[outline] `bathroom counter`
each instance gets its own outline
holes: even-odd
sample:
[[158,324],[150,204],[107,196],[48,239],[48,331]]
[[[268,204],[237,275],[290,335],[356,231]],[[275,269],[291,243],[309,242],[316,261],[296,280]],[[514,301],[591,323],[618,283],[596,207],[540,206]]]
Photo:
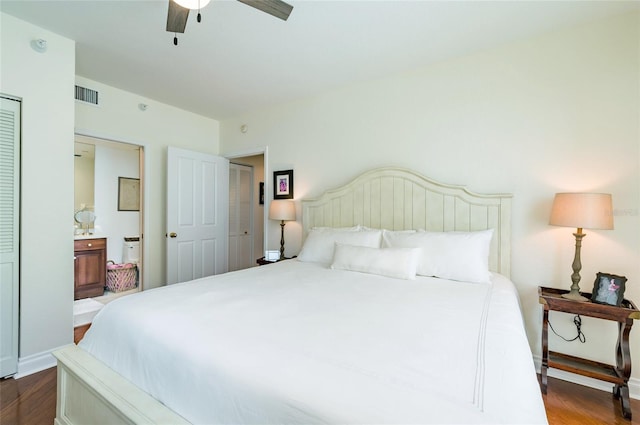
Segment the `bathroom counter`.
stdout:
[[99,234],[90,234],[88,235],[74,235],[74,240],[78,240],[95,239],[99,239],[104,238],[106,237]]
[[93,235],[88,235],[89,237],[74,240],[74,299],[79,299],[99,296],[103,295],[106,282],[107,246],[106,238],[100,238]]

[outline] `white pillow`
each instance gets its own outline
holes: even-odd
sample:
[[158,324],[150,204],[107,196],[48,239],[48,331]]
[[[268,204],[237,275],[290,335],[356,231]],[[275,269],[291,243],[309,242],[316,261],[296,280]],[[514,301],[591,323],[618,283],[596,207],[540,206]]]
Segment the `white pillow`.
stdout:
[[331,263],[334,255],[335,243],[337,242],[350,245],[371,247],[376,248],[380,247],[382,231],[378,230],[355,231],[350,228],[324,228],[320,229],[312,229],[309,233],[297,258],[299,261],[308,262],[315,262],[327,264]]
[[347,270],[373,274],[402,279],[415,279],[418,260],[420,250],[417,248],[374,248],[368,247],[347,245],[336,243],[334,257],[331,267],[333,269]]
[[421,249],[417,270],[417,275],[432,276],[454,280],[481,283],[489,283],[490,275],[488,262],[493,229],[473,232],[427,232],[421,231],[414,233],[404,234],[396,232],[383,232],[383,247],[416,247]]

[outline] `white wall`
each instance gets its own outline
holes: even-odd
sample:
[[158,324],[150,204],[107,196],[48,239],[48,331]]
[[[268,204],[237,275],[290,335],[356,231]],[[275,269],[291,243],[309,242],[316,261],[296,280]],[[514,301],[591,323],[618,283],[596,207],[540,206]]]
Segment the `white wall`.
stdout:
[[139,150],[124,149],[103,145],[97,145],[95,149],[95,193],[96,233],[107,238],[107,259],[118,263],[122,263],[122,256],[124,237],[139,236],[140,230],[140,213],[135,211],[118,211],[119,177],[139,178]]
[[[76,80],[76,84],[100,91],[101,107],[76,103],[76,130],[80,133],[122,142],[144,145],[144,158],[145,168],[143,177],[145,183],[144,220],[144,257],[143,264],[145,289],[161,286],[166,282],[165,274],[166,190],[166,153],[168,145],[211,154],[219,154],[219,125],[218,121],[198,115],[97,82],[78,76]],[[148,105],[147,111],[141,111],[138,107],[140,102]]]
[[[0,91],[22,98],[22,130],[21,149],[22,175],[21,192],[20,345],[18,374],[36,364],[40,353],[73,342],[73,241],[72,230],[74,202],[73,174],[74,170],[74,99],[75,45],[72,41],[2,13],[0,17],[1,79]],[[37,54],[29,45],[34,38],[47,39],[49,51]]]
[[[640,235],[639,32],[639,14],[630,14],[552,33],[381,80],[353,85],[318,96],[230,118],[221,123],[222,152],[269,146],[268,172],[294,168],[295,199],[313,197],[326,190],[346,183],[364,171],[382,165],[406,166],[445,183],[465,184],[475,192],[513,192],[513,238],[512,279],[520,292],[530,344],[535,355],[540,355],[541,310],[537,295],[538,284],[569,289],[575,229],[548,226],[548,216],[555,191],[599,191],[613,193],[615,213],[615,231],[586,231],[582,252],[582,289],[590,292],[597,271],[626,275],[630,281],[625,295],[640,304]],[[551,335],[551,347],[557,350],[613,363],[616,331],[613,324],[586,318],[582,321],[587,343],[566,343]],[[286,227],[287,256],[299,252],[301,224],[289,223]],[[551,313],[554,328],[568,337],[575,332],[571,316]],[[278,224],[269,222],[268,245],[276,250],[279,238]],[[640,352],[640,330],[631,332],[631,351],[636,360]],[[639,392],[640,367],[633,368],[638,396]],[[241,124],[249,125],[247,134],[239,131]]]

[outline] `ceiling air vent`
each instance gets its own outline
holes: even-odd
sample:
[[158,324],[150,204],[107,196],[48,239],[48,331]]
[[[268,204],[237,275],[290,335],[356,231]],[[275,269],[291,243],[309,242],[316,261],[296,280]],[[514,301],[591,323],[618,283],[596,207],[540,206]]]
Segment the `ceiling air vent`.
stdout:
[[75,99],[81,102],[86,103],[97,106],[99,105],[99,95],[98,91],[76,85],[75,88]]

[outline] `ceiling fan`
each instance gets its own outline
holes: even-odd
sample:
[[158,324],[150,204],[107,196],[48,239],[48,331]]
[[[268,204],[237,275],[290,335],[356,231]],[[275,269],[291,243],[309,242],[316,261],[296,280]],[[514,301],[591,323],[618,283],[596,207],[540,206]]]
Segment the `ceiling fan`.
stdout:
[[[178,45],[177,33],[184,33],[188,16],[190,10],[198,9],[197,22],[201,21],[200,9],[208,4],[211,0],[168,0],[169,5],[168,8],[166,31],[175,33],[174,40],[174,45]],[[237,0],[243,3],[281,19],[286,21],[294,7],[281,0]]]

